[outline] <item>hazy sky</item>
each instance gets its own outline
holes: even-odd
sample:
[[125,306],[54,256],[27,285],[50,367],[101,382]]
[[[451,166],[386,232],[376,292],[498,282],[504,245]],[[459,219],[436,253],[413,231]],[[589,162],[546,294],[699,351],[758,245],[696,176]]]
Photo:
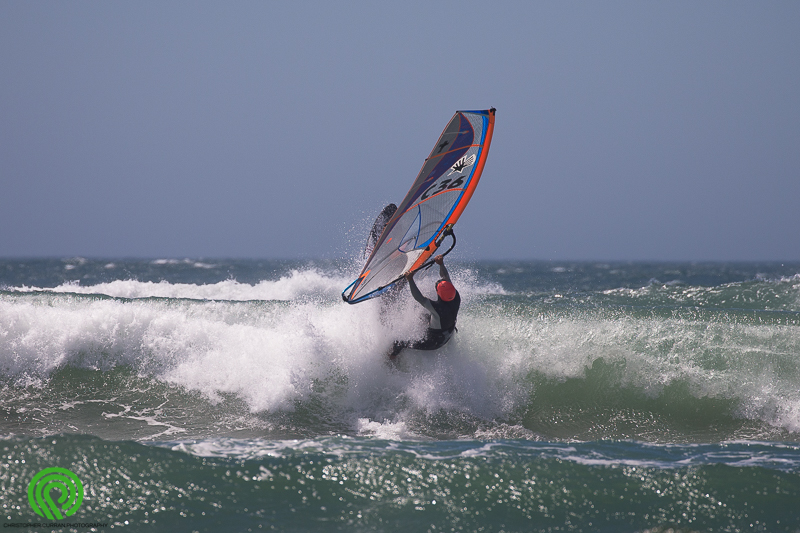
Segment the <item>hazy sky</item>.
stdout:
[[456,110],[497,108],[496,130],[484,174],[473,198],[456,227],[459,258],[638,260],[800,260],[800,2],[300,2],[30,2],[7,0],[0,3],[0,256],[344,258],[363,245],[369,224],[385,204],[402,200],[439,134]]

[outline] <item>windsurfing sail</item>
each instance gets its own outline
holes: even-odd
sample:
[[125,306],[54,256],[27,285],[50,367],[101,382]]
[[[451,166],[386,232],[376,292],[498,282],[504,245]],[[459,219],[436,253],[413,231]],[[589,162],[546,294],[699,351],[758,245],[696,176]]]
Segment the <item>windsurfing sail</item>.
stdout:
[[358,278],[342,292],[343,300],[352,304],[377,296],[399,281],[405,273],[419,269],[427,262],[441,244],[443,237],[458,219],[472,196],[480,178],[488,153],[494,128],[495,112],[494,108],[484,111],[458,111],[446,126],[406,196],[384,227],[380,237],[374,245]]
[[367,243],[364,250],[363,259],[367,259],[374,249],[386,225],[397,210],[397,206],[393,203],[389,203],[378,216],[373,224],[372,228],[368,237]]

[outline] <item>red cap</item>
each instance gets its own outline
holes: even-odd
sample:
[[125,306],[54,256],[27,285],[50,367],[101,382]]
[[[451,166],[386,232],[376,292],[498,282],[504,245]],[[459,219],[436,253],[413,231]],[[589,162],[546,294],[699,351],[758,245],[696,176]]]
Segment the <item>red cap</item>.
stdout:
[[448,281],[444,280],[440,280],[436,286],[436,291],[438,295],[442,300],[447,301],[451,301],[455,298],[456,290],[452,283]]

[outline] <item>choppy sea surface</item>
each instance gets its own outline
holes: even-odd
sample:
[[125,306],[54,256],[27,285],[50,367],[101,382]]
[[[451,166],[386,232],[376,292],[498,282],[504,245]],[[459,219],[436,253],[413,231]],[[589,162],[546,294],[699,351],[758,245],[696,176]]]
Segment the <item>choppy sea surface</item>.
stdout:
[[[463,297],[457,335],[437,353],[405,351],[394,366],[384,356],[395,339],[420,336],[420,307],[407,296],[390,308],[374,301],[348,306],[339,294],[357,275],[357,265],[332,262],[216,260],[103,260],[74,258],[46,260],[0,259],[0,522],[14,530],[247,531],[800,531],[800,263],[714,263],[452,262],[450,272]],[[69,469],[83,482],[85,498],[76,513],[52,526],[33,512],[27,488],[35,473],[50,467]],[[418,280],[423,292],[432,292],[433,272]]]

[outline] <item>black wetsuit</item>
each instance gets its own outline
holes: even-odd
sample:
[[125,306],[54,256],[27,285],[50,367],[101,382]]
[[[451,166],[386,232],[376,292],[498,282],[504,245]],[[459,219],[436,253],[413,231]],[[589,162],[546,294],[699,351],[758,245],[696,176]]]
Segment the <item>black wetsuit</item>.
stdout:
[[[409,281],[409,287],[412,295],[430,314],[429,326],[424,337],[418,341],[395,341],[389,357],[394,357],[405,348],[420,350],[435,350],[445,345],[450,339],[456,328],[456,320],[460,305],[460,295],[457,290],[455,296],[452,301],[444,301],[439,297],[435,302],[423,296],[411,277]],[[450,281],[449,273],[442,263],[440,267],[440,275],[443,280]]]

